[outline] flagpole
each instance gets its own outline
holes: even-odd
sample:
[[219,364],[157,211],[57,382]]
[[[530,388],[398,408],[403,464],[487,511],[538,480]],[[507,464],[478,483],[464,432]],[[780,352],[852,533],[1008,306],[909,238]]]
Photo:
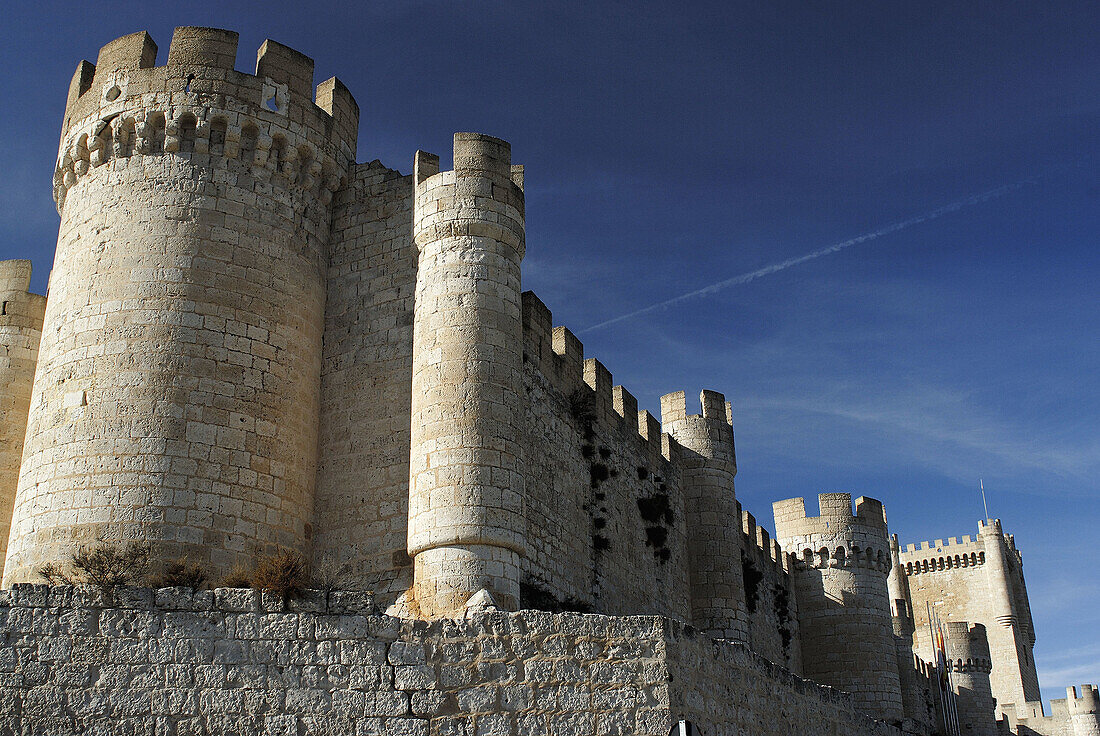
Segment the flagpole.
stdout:
[[985,512],[985,519],[988,520],[989,518],[989,514],[985,496],[984,491],[984,483],[982,479],[980,479],[980,486],[984,512]]
[[940,670],[940,665],[933,612],[930,602],[926,600],[926,614],[929,631],[929,639],[930,651],[935,668],[935,685],[936,695],[941,707],[941,716],[946,734],[951,732],[948,723],[948,714],[944,691],[942,684],[942,674]]

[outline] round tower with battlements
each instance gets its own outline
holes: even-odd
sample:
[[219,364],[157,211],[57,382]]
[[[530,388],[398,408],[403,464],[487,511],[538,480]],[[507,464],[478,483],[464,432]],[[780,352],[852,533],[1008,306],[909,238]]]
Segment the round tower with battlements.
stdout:
[[794,573],[799,613],[804,675],[813,680],[851,693],[860,707],[874,717],[893,722],[901,721],[904,715],[887,581],[891,566],[890,546],[884,508],[880,501],[864,497],[857,499],[853,515],[851,495],[846,493],[819,494],[820,516],[807,516],[803,497],[773,503],[776,537],[785,551],[797,557]]
[[995,705],[990,684],[990,675],[992,663],[985,625],[977,624],[971,625],[964,621],[948,621],[945,625],[946,630],[948,663],[956,696],[956,707],[959,723],[967,734],[975,736],[994,736],[999,732],[994,709]]
[[713,637],[746,641],[748,625],[742,564],[740,528],[736,521],[740,516],[735,497],[734,482],[736,463],[731,408],[720,393],[704,390],[700,394],[701,414],[687,415],[685,392],[667,394],[661,398],[662,427],[682,446],[682,479],[688,544],[692,623]]
[[1078,689],[1074,687],[1067,688],[1067,707],[1071,723],[1073,736],[1100,736],[1100,695],[1096,686],[1091,684],[1081,685],[1078,695]]
[[46,301],[45,297],[28,292],[33,267],[29,260],[0,261],[0,571],[5,554],[17,485]]
[[145,31],[120,38],[102,47],[96,64],[81,62],[71,83],[53,186],[61,222],[4,578],[5,585],[33,579],[38,565],[66,557],[75,546],[100,539],[149,541],[156,558],[186,557],[207,565],[213,575],[275,547],[308,548],[316,471],[319,380],[330,203],[355,155],[358,108],[346,89],[335,77],[313,89],[313,60],[270,40],[260,46],[253,75],[234,71],[238,34],[214,28],[176,28],[164,66],[156,66],[157,46]]
[[419,254],[415,295],[408,551],[414,561],[414,600],[421,616],[443,617],[460,611],[474,594],[486,590],[497,606],[513,610],[519,606],[520,565],[525,552],[525,501],[522,446],[522,333],[520,267],[525,248],[522,168],[512,166],[509,143],[486,135],[458,132],[454,137],[454,171],[439,172],[438,157],[418,151],[415,166],[414,237]]

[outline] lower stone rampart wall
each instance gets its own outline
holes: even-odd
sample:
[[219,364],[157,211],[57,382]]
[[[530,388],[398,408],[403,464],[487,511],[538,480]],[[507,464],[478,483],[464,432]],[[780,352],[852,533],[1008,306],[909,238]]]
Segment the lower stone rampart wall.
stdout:
[[884,722],[874,720],[856,709],[850,694],[800,678],[743,647],[698,636],[693,630],[670,623],[665,630],[668,673],[670,678],[670,706],[673,713],[692,722],[706,736],[741,736],[745,734],[777,736],[849,736],[854,735],[897,736],[902,730]]
[[702,638],[691,628],[664,618],[483,611],[463,620],[410,621],[378,614],[373,596],[361,593],[317,593],[286,605],[276,596],[247,590],[119,589],[109,601],[94,589],[19,585],[0,594],[0,733],[65,735],[90,733],[198,735],[314,734],[422,736],[629,734],[633,736],[665,736],[676,719],[691,718],[705,735],[895,736],[901,732],[856,712],[847,695],[797,678],[739,645]]
[[1072,712],[1066,708],[1066,700],[1051,700],[1051,715],[1042,715],[1041,702],[1027,703],[1024,709],[1017,709],[1012,703],[1006,706],[1007,715],[1001,722],[1003,731],[1005,726],[1017,736],[1100,736],[1100,712],[1087,712],[1083,709]]

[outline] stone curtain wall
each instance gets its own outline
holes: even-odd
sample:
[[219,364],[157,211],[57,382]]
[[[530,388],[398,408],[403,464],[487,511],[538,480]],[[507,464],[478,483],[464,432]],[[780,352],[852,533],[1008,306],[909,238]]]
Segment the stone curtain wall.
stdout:
[[742,521],[742,545],[746,607],[749,622],[748,643],[753,652],[798,674],[802,674],[802,662],[796,592],[789,568],[789,558],[778,543],[771,539],[767,529],[757,525],[754,515],[740,510]]
[[673,713],[694,723],[705,736],[899,736],[901,730],[882,721],[876,721],[857,709],[853,698],[847,693],[800,678],[743,647],[728,642],[714,641],[698,635],[693,629],[676,626],[670,622],[665,629],[668,674],[671,682],[670,707]]
[[384,608],[412,584],[412,565],[406,553],[407,537],[413,311],[417,255],[412,239],[412,179],[375,162],[357,165],[350,186],[337,195],[328,270],[321,386],[320,455],[314,517],[314,561],[332,566],[349,565],[359,587],[374,591]]
[[532,292],[523,294],[526,481],[528,552],[523,564],[524,607],[543,607],[557,603],[607,614],[658,614],[689,621],[691,617],[679,465],[667,460],[659,424],[648,412],[638,413],[637,402],[623,387],[614,387],[611,374],[595,359],[583,360],[583,345],[564,327],[552,328],[552,314]]
[[110,607],[94,589],[19,585],[0,593],[0,733],[48,733],[54,736],[100,732],[146,734],[334,734],[422,736],[629,734],[633,736],[665,736],[675,718],[691,717],[707,736],[748,733],[758,736],[894,735],[900,733],[855,711],[847,695],[797,678],[735,644],[702,639],[694,630],[666,619],[565,614],[485,612],[465,620],[411,621],[379,615],[369,593],[334,593],[290,603],[249,590],[119,589]]

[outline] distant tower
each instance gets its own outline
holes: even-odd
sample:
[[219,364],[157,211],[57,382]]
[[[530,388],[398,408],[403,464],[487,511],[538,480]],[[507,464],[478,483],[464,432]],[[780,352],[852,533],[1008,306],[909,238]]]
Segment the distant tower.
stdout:
[[486,135],[459,133],[454,136],[454,171],[439,173],[438,157],[418,151],[415,167],[414,238],[420,253],[415,295],[408,551],[414,561],[414,599],[423,617],[443,617],[461,610],[473,594],[485,589],[499,607],[515,610],[519,604],[520,564],[526,552],[522,430],[522,335],[520,265],[525,249],[522,168],[511,166],[509,143]]
[[54,183],[61,223],[4,579],[5,585],[33,579],[35,568],[99,538],[149,540],[157,557],[185,556],[209,566],[213,574],[277,546],[302,549],[309,545],[317,451],[318,399],[330,201],[354,157],[358,110],[348,91],[334,78],[320,85],[314,102],[312,59],[269,40],[258,51],[255,76],[234,71],[238,36],[233,32],[202,28],[176,28],[165,66],[155,67],[157,47],[145,31],[122,37],[102,47],[96,64],[81,62],[71,83]]
[[1022,558],[1004,533],[999,519],[993,519],[979,525],[978,540],[982,543],[985,554],[985,566],[988,589],[988,611],[990,619],[987,632],[994,665],[991,681],[1000,701],[1019,703],[1035,702],[1041,700],[1032,652],[1035,639],[1026,592],[1023,588]]
[[28,293],[32,265],[30,260],[0,261],[0,403],[0,571],[6,551],[23,447],[46,301],[44,296]]
[[702,414],[687,416],[685,392],[666,394],[661,399],[662,426],[684,449],[682,456],[682,484],[685,506],[685,526],[688,546],[692,623],[713,637],[747,641],[747,617],[742,565],[740,528],[734,521],[740,517],[734,490],[736,463],[730,406],[720,393],[703,390],[700,396]]
[[1081,685],[1079,696],[1077,689],[1073,687],[1067,688],[1067,697],[1066,701],[1072,727],[1072,736],[1100,736],[1100,695],[1095,685]]
[[992,667],[985,626],[979,624],[971,625],[964,621],[950,621],[945,624],[949,662],[956,698],[956,705],[959,721],[965,733],[974,736],[996,736],[998,729],[989,677]]
[[915,649],[928,659],[933,656],[926,610],[933,605],[942,620],[962,620],[984,624],[992,658],[991,688],[1001,714],[1042,711],[1039,686],[1032,653],[1035,637],[1023,572],[1023,559],[1011,535],[1004,534],[999,520],[979,521],[977,537],[949,538],[910,544],[899,554],[907,578],[916,626]]
[[908,580],[900,559],[900,548],[897,535],[890,535],[891,567],[887,582],[891,609],[891,615],[898,672],[902,696],[904,717],[918,724],[918,730],[931,730],[932,713],[927,682],[923,672],[918,669],[919,664],[913,650],[915,626]]
[[794,572],[798,602],[804,676],[851,693],[859,706],[871,716],[896,723],[904,717],[886,576],[891,569],[886,517],[881,501],[864,497],[856,499],[856,512],[853,516],[850,493],[828,493],[819,495],[820,516],[807,518],[803,497],[773,503],[777,541],[798,560]]

